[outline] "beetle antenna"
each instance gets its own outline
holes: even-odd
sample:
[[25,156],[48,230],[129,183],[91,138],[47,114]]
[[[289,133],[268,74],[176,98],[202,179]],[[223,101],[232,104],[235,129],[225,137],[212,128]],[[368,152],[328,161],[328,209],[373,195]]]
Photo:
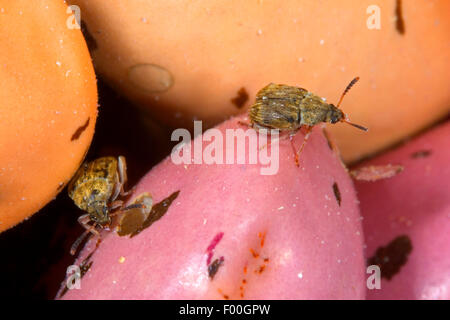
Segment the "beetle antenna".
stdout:
[[[338,109],[344,97],[347,93],[360,78],[359,77],[355,77],[347,86],[341,96],[337,105],[337,107]],[[351,123],[347,118],[340,120],[355,127],[359,129],[364,131],[368,131],[368,128],[365,127],[354,123]]]
[[344,122],[355,127],[359,129],[367,132],[368,130],[368,128],[354,123],[349,122],[347,119],[343,120],[343,122]]
[[346,94],[351,88],[359,79],[359,77],[355,77],[347,86],[343,93],[342,94],[339,101],[337,105],[337,107],[338,109],[343,99]]

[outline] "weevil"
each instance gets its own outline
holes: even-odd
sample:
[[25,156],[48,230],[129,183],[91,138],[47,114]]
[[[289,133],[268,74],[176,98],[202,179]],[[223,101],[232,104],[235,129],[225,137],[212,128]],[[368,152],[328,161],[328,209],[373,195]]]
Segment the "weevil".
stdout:
[[339,107],[345,95],[350,89],[360,78],[356,76],[347,86],[341,96],[337,105],[329,104],[323,99],[305,89],[297,87],[280,84],[271,83],[260,90],[257,94],[255,103],[250,108],[249,112],[250,124],[246,124],[257,130],[264,128],[267,129],[277,129],[281,131],[291,131],[290,136],[291,142],[294,135],[303,127],[306,131],[303,142],[299,149],[295,154],[295,163],[299,167],[299,157],[308,139],[313,127],[322,122],[328,122],[334,124],[338,122],[344,122],[365,131],[369,129],[357,124],[351,123],[348,118]]
[[86,230],[73,244],[71,250],[71,254],[74,255],[79,245],[86,235],[92,233],[99,236],[98,228],[106,228],[110,226],[111,222],[111,217],[119,211],[114,212],[112,211],[121,207],[121,211],[130,209],[142,206],[143,205],[132,205],[122,208],[123,204],[123,200],[118,200],[119,196],[125,197],[132,191],[124,192],[124,186],[127,180],[125,157],[119,156],[118,158],[112,157],[104,157],[82,164],[68,185],[68,192],[69,196],[79,208],[88,213],[79,216],[78,221]]

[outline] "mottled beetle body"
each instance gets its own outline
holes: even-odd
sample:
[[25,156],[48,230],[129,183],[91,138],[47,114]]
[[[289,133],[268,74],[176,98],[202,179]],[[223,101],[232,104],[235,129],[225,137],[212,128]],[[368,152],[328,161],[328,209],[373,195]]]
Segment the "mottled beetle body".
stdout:
[[[117,200],[118,196],[125,196],[130,192],[124,192],[124,185],[127,181],[126,170],[126,161],[122,155],[117,158],[113,157],[103,157],[83,164],[76,173],[69,184],[68,189],[69,196],[79,208],[88,213],[79,217],[78,220],[86,230],[76,241],[72,246],[71,253],[74,254],[78,246],[87,234],[92,233],[98,235],[97,227],[108,227],[111,223],[112,211],[123,206],[123,200]],[[120,210],[125,210],[140,206],[132,205]]]
[[321,122],[326,122],[335,123],[344,117],[343,112],[333,105],[327,103],[321,98],[302,88],[276,84],[271,83],[259,91],[256,97],[256,102],[250,109],[249,115],[252,123],[265,127],[283,130],[298,130],[302,125],[313,126]]
[[349,122],[347,117],[339,108],[340,103],[347,92],[359,79],[358,77],[351,81],[344,91],[337,105],[329,104],[322,98],[302,88],[279,84],[272,83],[261,89],[257,94],[255,103],[250,107],[249,114],[251,125],[256,129],[266,128],[277,129],[283,131],[291,131],[291,141],[294,134],[302,127],[306,129],[306,134],[303,143],[300,148],[296,153],[295,161],[298,166],[298,157],[302,150],[309,136],[313,126],[322,122],[328,122],[333,124],[339,122],[345,122],[367,132],[367,128]]
[[77,172],[68,187],[69,196],[79,208],[87,212],[91,220],[101,225],[105,225],[110,223],[109,210],[110,201],[115,199],[120,191],[120,182],[118,170],[118,160],[113,157],[104,157],[88,163],[84,163]]

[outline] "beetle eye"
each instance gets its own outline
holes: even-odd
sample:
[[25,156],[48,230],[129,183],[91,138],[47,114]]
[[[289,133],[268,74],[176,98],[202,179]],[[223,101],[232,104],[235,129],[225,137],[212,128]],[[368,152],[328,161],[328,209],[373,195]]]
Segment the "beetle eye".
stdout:
[[339,109],[338,109],[332,104],[330,104],[330,105],[332,109],[330,113],[329,120],[330,123],[334,124],[338,122],[339,122],[343,115],[342,114]]
[[331,113],[331,115],[329,117],[329,122],[333,124],[337,122],[337,117],[335,113]]

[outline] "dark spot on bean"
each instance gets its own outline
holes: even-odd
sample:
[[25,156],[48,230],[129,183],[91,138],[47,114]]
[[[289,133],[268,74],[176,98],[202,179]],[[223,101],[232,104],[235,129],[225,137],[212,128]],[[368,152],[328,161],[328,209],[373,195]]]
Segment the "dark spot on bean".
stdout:
[[217,272],[224,262],[224,258],[223,256],[219,258],[214,260],[208,267],[208,275],[212,281]]
[[249,96],[245,88],[243,87],[242,87],[238,90],[237,95],[237,96],[231,99],[231,102],[239,109],[243,107],[248,100]]
[[250,249],[250,253],[252,254],[253,258],[258,258],[259,256],[259,254],[251,248]]
[[341,205],[341,194],[337,183],[335,181],[332,188],[333,188],[333,191],[336,199],[339,206]]
[[397,0],[396,3],[395,15],[396,17],[396,29],[402,36],[405,32],[405,26],[402,13],[402,2],[401,0]]
[[210,265],[211,260],[214,252],[214,250],[218,243],[220,242],[223,237],[224,234],[225,233],[221,232],[217,234],[216,235],[213,239],[209,245],[206,250],[206,252],[208,255],[206,264],[208,265],[206,266]]
[[412,250],[412,244],[410,238],[406,235],[401,235],[396,238],[392,241],[385,247],[379,247],[376,251],[375,255],[368,260],[368,265],[379,265],[381,272],[381,277],[385,278],[389,280],[398,273],[402,266],[406,264],[408,257]]
[[411,153],[411,158],[415,159],[420,158],[425,158],[431,155],[432,151],[430,150],[421,150],[416,152],[415,151],[412,155]]
[[61,298],[67,293],[68,289],[67,285],[66,284],[63,290],[62,290],[59,296],[59,298]]
[[117,230],[117,234],[120,236],[124,236],[129,235],[133,233],[140,228],[145,221],[149,216],[151,212],[153,205],[153,200],[150,194],[146,192],[144,192],[134,199],[132,204],[128,205],[124,208],[120,209],[123,213],[119,218]]
[[265,239],[266,233],[264,232],[265,233],[260,233],[259,232],[258,237],[261,238],[260,245],[261,248],[263,248],[265,243]]
[[258,270],[255,270],[255,274],[256,273],[262,274],[260,273],[264,272],[266,266],[264,265],[260,265]]
[[177,191],[173,193],[168,197],[153,206],[151,211],[148,217],[144,222],[141,227],[131,234],[130,237],[133,237],[139,234],[140,232],[149,227],[155,222],[164,216],[167,211],[172,203],[178,196],[180,192],[181,191]]
[[89,117],[84,124],[77,129],[74,133],[71,138],[71,141],[77,140],[86,129],[89,125],[90,119],[90,117]]
[[221,289],[217,289],[219,294],[226,300],[230,299],[229,298],[229,296],[224,293],[223,293]]
[[89,51],[91,52],[97,49],[97,43],[89,31],[86,24],[82,19],[81,21],[81,31],[84,37]]
[[90,260],[94,252],[92,252],[81,262],[80,267],[81,278],[88,272],[92,265],[93,261]]

